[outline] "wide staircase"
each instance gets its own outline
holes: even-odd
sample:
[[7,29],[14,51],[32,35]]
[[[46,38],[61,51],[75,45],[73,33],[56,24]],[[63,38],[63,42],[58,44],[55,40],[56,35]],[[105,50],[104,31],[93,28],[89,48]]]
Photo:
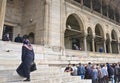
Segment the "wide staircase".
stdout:
[[[63,72],[61,69],[62,68],[56,67],[50,67],[47,65],[37,65],[37,70],[31,73],[31,82],[29,83],[91,83],[91,80],[81,80],[79,76],[70,76],[70,74],[68,73]],[[11,65],[11,69],[7,69],[7,65],[5,69],[6,70],[0,70],[0,83],[23,83],[23,80],[26,79],[21,77],[16,73],[15,68],[14,66],[13,69]]]
[[[60,64],[56,65],[44,64],[39,63],[41,62],[41,59],[43,61],[45,57],[42,56],[43,53],[42,52],[43,49],[40,48],[36,46],[33,48],[35,48],[35,52],[36,56],[35,61],[37,65],[37,70],[33,72],[31,72],[31,81],[28,83],[91,83],[91,80],[84,80],[80,79],[80,76],[71,76],[70,73],[66,73],[63,71],[64,69]],[[0,83],[23,83],[23,81],[25,78],[20,77],[16,72],[16,68],[18,67],[21,62],[21,48],[22,44],[20,44],[9,42],[1,42],[0,40]]]

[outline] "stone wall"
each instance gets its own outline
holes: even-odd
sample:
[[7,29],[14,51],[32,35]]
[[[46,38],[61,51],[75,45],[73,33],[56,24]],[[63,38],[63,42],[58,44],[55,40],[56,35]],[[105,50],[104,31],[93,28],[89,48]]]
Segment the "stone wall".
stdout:
[[23,3],[22,0],[12,0],[14,1],[10,0],[7,0],[6,12],[5,17],[5,22],[7,22],[15,24],[21,24],[22,20],[22,16],[23,10],[22,11],[23,7]]
[[94,36],[95,34],[95,26],[96,24],[100,24],[101,25],[104,32],[104,36],[106,39],[106,34],[107,32],[110,36],[111,38],[111,30],[113,29],[117,32],[118,38],[120,37],[118,28],[120,28],[120,26],[117,25],[111,22],[96,15],[95,14],[85,10],[86,9],[82,9],[82,8],[67,2],[64,1],[66,0],[14,0],[12,1],[8,0],[7,3],[6,13],[5,18],[5,24],[13,24],[14,28],[13,36],[15,37],[18,34],[16,33],[20,33],[23,35],[27,34],[28,36],[29,34],[29,33],[33,32],[35,36],[35,43],[38,44],[46,44],[50,46],[55,46],[64,48],[64,35],[66,28],[66,21],[69,15],[74,14],[76,14],[81,20],[83,24],[84,32],[86,35],[87,33],[87,29],[89,26],[92,30]]
[[41,44],[42,41],[43,43],[44,37],[44,23],[45,7],[45,0],[12,0],[14,1],[8,0],[7,3],[6,9],[5,20],[5,24],[8,25],[13,26],[13,40],[17,34],[20,33],[21,33],[22,37],[24,35],[29,35],[29,33],[33,32],[35,36],[34,42],[37,44]]
[[41,44],[41,42],[44,38],[44,22],[45,8],[45,0],[24,0],[23,15],[23,30],[22,28],[23,34],[27,34],[27,35],[32,32],[35,34],[35,43],[37,44]]

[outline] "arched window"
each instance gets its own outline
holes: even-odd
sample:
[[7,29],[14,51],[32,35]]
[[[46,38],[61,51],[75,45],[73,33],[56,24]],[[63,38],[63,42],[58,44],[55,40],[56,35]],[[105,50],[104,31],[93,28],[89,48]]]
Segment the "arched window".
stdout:
[[114,20],[114,10],[113,9],[109,4],[108,8],[109,7],[108,11],[109,15],[109,18],[113,20]]
[[102,0],[102,14],[105,16],[107,16],[107,4],[105,3],[108,3],[104,0]]
[[95,27],[95,51],[98,52],[104,52],[104,33],[102,28],[100,24],[97,24]]
[[92,44],[92,40],[93,36],[92,33],[92,29],[89,27],[88,26],[87,32],[88,36],[87,34],[87,50],[89,51],[93,51]]
[[99,0],[92,0],[93,6],[93,10],[94,10],[100,13],[101,9],[101,1]]
[[83,5],[84,5],[89,8],[91,7],[91,3],[90,5],[91,1],[92,0],[83,0]]
[[80,50],[80,49],[84,50],[83,37],[84,35],[83,30],[83,26],[82,22],[76,14],[72,14],[68,16],[66,23],[66,28],[64,36],[65,40],[64,41],[65,48],[67,49]]
[[112,53],[118,54],[116,53],[118,53],[118,41],[117,34],[114,29],[113,31],[112,29],[111,35],[112,43],[111,41]]

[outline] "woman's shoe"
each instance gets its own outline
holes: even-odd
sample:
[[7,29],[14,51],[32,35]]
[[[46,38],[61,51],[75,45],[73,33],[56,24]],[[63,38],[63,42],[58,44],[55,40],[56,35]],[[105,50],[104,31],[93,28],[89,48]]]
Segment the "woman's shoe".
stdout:
[[28,79],[23,80],[26,81],[30,81],[30,79],[26,78]]

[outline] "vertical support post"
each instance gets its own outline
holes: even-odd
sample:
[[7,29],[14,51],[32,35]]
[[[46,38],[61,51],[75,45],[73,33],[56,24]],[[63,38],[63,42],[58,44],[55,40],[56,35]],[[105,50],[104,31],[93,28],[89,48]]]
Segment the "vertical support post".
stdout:
[[4,24],[5,14],[6,8],[6,4],[7,0],[0,0],[0,39],[2,39],[3,28]]
[[119,45],[120,45],[118,41],[118,53],[119,55],[120,53],[120,46]]
[[110,53],[112,53],[112,49],[111,42],[110,40]]
[[94,41],[94,37],[92,40],[92,48],[94,53],[95,51],[95,47],[94,44],[95,46]]
[[103,11],[102,7],[103,3],[102,5],[102,0],[100,0],[101,6],[101,15],[103,15]]
[[106,40],[104,40],[104,51],[106,54]]
[[85,52],[87,52],[87,45],[86,36],[84,36],[84,42]]
[[94,0],[90,0],[90,4],[91,6],[90,5],[92,12],[93,10],[93,2],[92,1]]

